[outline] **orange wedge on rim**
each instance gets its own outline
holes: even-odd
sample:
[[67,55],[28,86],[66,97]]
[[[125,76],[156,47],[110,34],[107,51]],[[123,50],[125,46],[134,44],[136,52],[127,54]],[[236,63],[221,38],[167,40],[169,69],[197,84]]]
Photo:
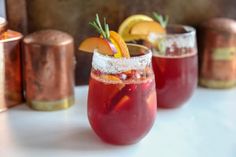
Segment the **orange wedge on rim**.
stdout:
[[130,33],[132,35],[144,35],[148,36],[150,33],[161,34],[167,33],[166,32],[165,28],[162,27],[158,22],[152,21],[140,21],[142,22],[137,23],[131,28]]
[[126,44],[119,34],[114,31],[110,31],[110,38],[111,42],[101,37],[92,37],[88,38],[83,41],[82,42],[79,47],[79,50],[93,53],[95,49],[96,50],[100,53],[106,55],[110,55],[110,56],[114,55],[114,57],[119,58],[124,57],[129,58],[130,56],[128,48]]
[[141,35],[132,35],[131,36],[130,31],[134,25],[142,21],[152,21],[154,20],[150,17],[146,15],[140,14],[134,14],[136,15],[132,15],[127,18],[123,21],[119,27],[118,32],[125,41],[130,41],[137,40],[145,38],[145,36]]
[[110,39],[116,48],[117,50],[117,58],[120,57],[124,57],[129,58],[130,56],[128,48],[126,44],[120,35],[114,31],[110,31]]
[[79,50],[92,53],[93,53],[95,49],[96,50],[100,53],[106,55],[113,55],[114,53],[114,51],[112,47],[107,40],[102,38],[96,37],[91,37],[89,38],[88,38],[83,41],[82,42],[79,47]]

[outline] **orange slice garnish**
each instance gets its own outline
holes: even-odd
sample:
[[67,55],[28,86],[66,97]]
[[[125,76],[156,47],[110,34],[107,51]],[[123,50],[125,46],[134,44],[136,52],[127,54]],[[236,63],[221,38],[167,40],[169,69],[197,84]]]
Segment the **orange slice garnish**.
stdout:
[[130,34],[133,35],[144,35],[148,36],[151,33],[159,34],[163,34],[166,33],[165,27],[164,29],[158,22],[152,21],[141,21],[137,23],[131,28]]
[[128,48],[126,44],[120,35],[114,31],[110,31],[110,39],[112,43],[116,47],[117,51],[117,54],[114,56],[118,58],[119,57],[124,57],[129,58],[130,56]]
[[91,37],[89,38],[88,38],[83,41],[82,42],[79,47],[79,50],[87,52],[93,53],[95,49],[100,53],[106,55],[112,55],[114,54],[113,49],[107,40],[102,38],[96,37]]
[[130,31],[135,24],[140,22],[141,21],[152,21],[154,20],[150,17],[146,15],[140,14],[134,14],[136,15],[132,15],[127,18],[123,21],[119,27],[118,32],[125,41],[130,41],[137,40],[145,38],[145,36],[136,35],[132,35],[131,36]]

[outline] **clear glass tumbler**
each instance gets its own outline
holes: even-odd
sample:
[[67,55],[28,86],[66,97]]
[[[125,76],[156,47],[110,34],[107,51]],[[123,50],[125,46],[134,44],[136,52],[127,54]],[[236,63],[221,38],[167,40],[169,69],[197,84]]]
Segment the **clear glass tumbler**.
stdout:
[[150,130],[154,122],[157,110],[155,85],[154,74],[152,69],[151,60],[152,54],[150,50],[143,46],[132,44],[127,45],[131,56],[130,58],[116,58],[102,55],[98,52],[94,52],[92,64],[91,76],[89,84],[88,105],[88,118],[91,125],[96,134],[103,140],[109,143],[123,145],[136,143],[144,137]]
[[182,25],[170,25],[167,29],[167,34],[161,35],[150,34],[149,39],[152,43],[152,47],[153,55],[152,60],[156,83],[157,101],[158,107],[167,108],[174,108],[182,105],[190,98],[194,91],[197,85],[198,72],[197,55],[196,36],[195,29],[191,27]]

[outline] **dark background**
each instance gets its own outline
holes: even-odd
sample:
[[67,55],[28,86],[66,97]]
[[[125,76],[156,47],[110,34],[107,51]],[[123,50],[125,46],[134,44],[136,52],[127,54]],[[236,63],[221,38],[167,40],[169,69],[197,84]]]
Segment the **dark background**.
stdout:
[[127,17],[132,14],[140,13],[150,15],[154,10],[160,13],[169,15],[170,19],[170,23],[175,23],[191,25],[197,28],[202,22],[214,17],[228,17],[236,19],[236,0],[6,0],[7,17],[8,19],[10,28],[27,34],[42,29],[51,28],[61,30],[67,32],[73,36],[75,40],[76,56],[77,60],[76,71],[76,84],[86,84],[88,81],[89,73],[91,65],[91,54],[83,53],[78,51],[77,47],[82,40],[87,37],[96,35],[96,32],[88,26],[88,22],[94,19],[95,14],[98,13],[102,17],[106,17],[112,30],[117,30],[120,23]]

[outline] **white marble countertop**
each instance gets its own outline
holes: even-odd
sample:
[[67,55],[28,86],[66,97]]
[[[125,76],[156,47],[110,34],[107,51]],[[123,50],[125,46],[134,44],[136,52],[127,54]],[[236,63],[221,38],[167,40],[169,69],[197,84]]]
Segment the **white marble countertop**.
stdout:
[[41,112],[30,110],[27,106],[22,105],[12,108],[6,112],[0,113],[0,157],[83,157],[98,157],[102,156],[111,157],[199,157],[236,157],[236,88],[227,90],[214,90],[198,88],[192,98],[181,108],[169,110],[158,110],[157,119],[150,133],[138,144],[126,146],[116,146],[107,144],[103,142],[95,135],[91,129],[87,119],[86,103],[88,86],[76,87],[76,104],[69,109],[55,112]]

